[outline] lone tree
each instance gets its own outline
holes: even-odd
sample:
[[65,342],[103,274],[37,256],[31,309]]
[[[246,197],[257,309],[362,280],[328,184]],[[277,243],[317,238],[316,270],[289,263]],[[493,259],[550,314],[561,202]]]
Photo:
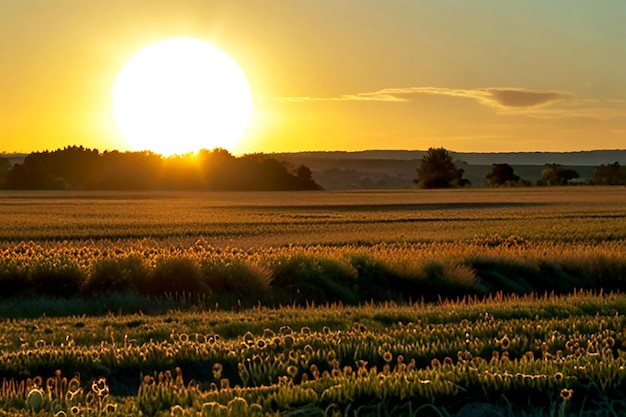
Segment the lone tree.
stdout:
[[596,167],[593,180],[593,183],[599,185],[626,185],[626,166],[621,166],[617,161],[612,164],[602,165]]
[[579,178],[579,173],[572,169],[564,167],[559,164],[548,164],[541,174],[541,179],[539,183],[541,185],[555,186],[558,185],[567,185],[570,180],[575,178]]
[[505,163],[494,164],[484,177],[486,185],[490,187],[509,186],[521,186],[530,185],[529,181],[524,180],[514,173],[514,169],[509,165]]
[[468,180],[463,178],[464,170],[457,168],[453,161],[451,154],[444,148],[429,148],[427,153],[422,159],[420,166],[417,170],[417,179],[414,181],[419,188],[431,189],[436,188],[445,188],[460,187],[469,184]]

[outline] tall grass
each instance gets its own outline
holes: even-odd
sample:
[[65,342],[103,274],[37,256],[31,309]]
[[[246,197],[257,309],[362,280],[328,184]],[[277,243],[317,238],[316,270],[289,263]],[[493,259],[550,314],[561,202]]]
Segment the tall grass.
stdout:
[[[623,415],[626,411],[625,335],[626,213],[623,190],[605,188],[359,193],[278,194],[186,193],[128,195],[117,193],[0,193],[0,316],[13,319],[0,321],[0,415],[261,415],[433,415],[449,417],[478,402],[490,404],[507,417]],[[67,386],[79,372],[80,388]]]
[[[94,297],[117,293],[130,293],[153,298],[170,298],[176,294],[188,294],[185,303],[201,302],[206,306],[218,305],[224,308],[265,305],[345,303],[356,304],[371,301],[389,301],[404,302],[478,295],[482,296],[499,291],[518,294],[551,292],[565,293],[578,289],[624,291],[626,281],[626,249],[623,242],[575,243],[529,242],[513,236],[506,238],[500,245],[480,240],[446,243],[386,243],[370,245],[265,247],[257,249],[217,248],[202,241],[186,246],[160,242],[153,245],[150,241],[98,242],[81,241],[40,244],[31,243],[4,244],[0,266],[0,286],[4,298],[22,298],[31,296],[68,297]],[[116,246],[114,252],[105,248]]]
[[[584,291],[564,296],[506,296],[500,293],[488,298],[400,306],[393,303],[355,307],[347,306],[259,308],[243,311],[170,312],[164,315],[108,315],[97,319],[82,316],[5,321],[1,323],[0,408],[12,408],[16,414],[56,413],[102,415],[103,406],[113,406],[106,413],[116,415],[200,415],[204,412],[226,413],[236,405],[262,416],[292,413],[335,411],[356,416],[393,410],[422,415],[429,409],[451,416],[469,404],[490,404],[504,413],[510,406],[519,416],[568,415],[621,415],[626,409],[625,337],[623,312],[626,305],[624,294],[596,295]],[[37,403],[38,410],[29,409],[28,392],[39,389],[45,401]],[[69,384],[70,377],[79,371],[78,382]],[[70,384],[75,395],[66,395]]]

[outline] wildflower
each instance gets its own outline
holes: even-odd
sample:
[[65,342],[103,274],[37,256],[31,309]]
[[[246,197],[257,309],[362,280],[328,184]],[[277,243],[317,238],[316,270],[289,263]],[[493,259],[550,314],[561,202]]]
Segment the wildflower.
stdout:
[[509,348],[511,343],[510,340],[506,334],[499,342],[501,348],[505,350]]
[[563,401],[568,401],[572,398],[573,394],[573,390],[571,389],[563,388],[560,392],[560,396]]
[[281,326],[279,330],[280,333],[286,335],[293,333],[292,327],[284,325],[286,326]]
[[35,411],[39,411],[43,405],[44,397],[44,392],[38,388],[34,388],[27,394],[27,403],[30,408]]
[[171,407],[170,414],[171,416],[184,415],[184,409],[179,405],[175,405]]
[[298,368],[296,366],[292,365],[291,365],[287,367],[287,374],[293,379],[297,376],[298,372]]
[[291,336],[285,336],[283,340],[284,345],[286,348],[290,348],[293,346],[294,342],[294,338]]

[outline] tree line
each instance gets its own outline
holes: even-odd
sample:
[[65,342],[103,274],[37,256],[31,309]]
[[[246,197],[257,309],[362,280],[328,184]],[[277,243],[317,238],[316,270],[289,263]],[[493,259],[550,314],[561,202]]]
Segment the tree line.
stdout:
[[[236,158],[224,149],[202,150],[197,153],[165,158],[158,154],[150,152],[138,152],[100,151],[79,146],[71,146],[53,151],[35,152],[27,156],[22,163],[11,165],[7,158],[0,157],[0,188],[11,189],[144,190],[230,190],[238,191],[268,190],[317,190],[322,188],[314,181],[312,172],[305,164],[297,167],[263,154],[251,154]],[[463,177],[465,170],[457,167],[450,152],[444,148],[429,148],[416,171],[417,177],[414,181],[419,188],[447,188],[468,186],[471,182]],[[531,182],[516,175],[513,168],[505,163],[494,164],[483,179],[488,187],[507,187],[530,186]],[[572,184],[580,177],[577,171],[558,164],[547,164],[536,186],[551,186]],[[615,163],[596,167],[593,179],[585,183],[595,185],[626,185],[626,166]]]
[[[450,152],[444,148],[429,148],[428,152],[423,157],[417,170],[417,177],[414,181],[418,187],[428,189],[461,187],[471,184],[468,180],[463,178],[464,170],[457,167]],[[532,185],[530,181],[522,179],[514,173],[514,168],[504,162],[493,165],[484,177],[486,185],[490,187],[505,187],[528,186]],[[577,171],[558,164],[547,164],[541,174],[541,178],[536,184],[540,186],[554,186],[567,185],[580,177]],[[626,185],[626,166],[621,166],[618,161],[614,163],[596,167],[593,179],[588,183],[592,185]]]
[[317,190],[321,188],[313,179],[311,170],[303,165],[296,167],[262,154],[254,154],[236,157],[223,149],[201,150],[197,153],[166,158],[153,152],[138,152],[100,151],[79,146],[70,146],[58,150],[30,153],[22,162],[11,166],[6,158],[0,158],[0,187],[7,189],[65,189],[88,190],[217,190],[249,191],[280,190]]

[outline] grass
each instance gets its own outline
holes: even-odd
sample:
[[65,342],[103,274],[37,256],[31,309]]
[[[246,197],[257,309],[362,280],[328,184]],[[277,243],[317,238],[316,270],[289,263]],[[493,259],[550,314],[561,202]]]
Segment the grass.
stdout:
[[626,212],[623,187],[550,187],[546,188],[493,190],[487,189],[379,192],[242,193],[122,193],[6,192],[0,192],[0,241],[29,241],[150,239],[188,242],[203,238],[216,247],[232,246],[241,248],[289,245],[372,243],[399,241],[405,242],[466,241],[476,237],[487,238],[495,235],[518,236],[537,241],[562,241],[619,240],[626,236]]
[[[10,393],[8,382],[15,385],[41,374],[47,394],[54,398],[54,376],[59,369],[59,380],[79,372],[85,394],[91,389],[88,381],[105,378],[108,396],[102,405],[114,404],[119,413],[153,415],[174,412],[176,405],[189,415],[200,415],[208,402],[225,407],[238,397],[264,415],[297,410],[305,405],[338,411],[388,409],[401,405],[407,409],[434,410],[445,415],[454,415],[464,406],[478,402],[510,407],[508,415],[550,415],[562,408],[577,415],[607,415],[624,411],[626,381],[624,347],[624,311],[626,299],[622,294],[601,295],[579,292],[562,296],[496,296],[485,299],[469,299],[432,304],[305,307],[259,308],[243,311],[175,311],[162,315],[109,315],[102,317],[81,316],[11,320],[2,323],[0,374],[5,377],[0,404],[18,404],[26,398],[26,390]],[[45,409],[90,408],[86,397],[47,403]]]
[[621,187],[572,187],[493,190],[277,193],[148,193],[0,192],[0,340],[0,415],[244,415],[409,415],[456,416],[462,408],[490,404],[506,416],[614,416],[626,413],[625,300],[626,270],[626,191]]
[[[0,308],[0,317],[21,317],[24,307],[11,312],[12,306],[30,305],[31,316],[43,313],[64,315],[62,305],[67,305],[67,314],[76,310],[72,304],[95,302],[94,307],[84,310],[89,314],[101,314],[103,305],[98,299],[110,299],[124,294],[155,301],[152,312],[158,312],[158,306],[186,308],[193,307],[249,308],[260,304],[267,306],[339,303],[347,305],[391,301],[402,303],[421,300],[430,301],[468,296],[483,296],[497,292],[516,294],[552,292],[562,294],[578,289],[601,291],[623,291],[626,286],[626,253],[623,242],[534,242],[512,236],[505,238],[494,236],[488,239],[474,239],[468,242],[395,243],[266,247],[246,249],[213,247],[201,239],[188,247],[167,241],[83,241],[6,243],[0,251],[0,287],[7,288],[0,297],[15,301]],[[41,307],[40,297],[48,297],[47,310]],[[55,297],[61,306],[57,309],[49,308]],[[116,308],[112,310],[126,310],[122,304]],[[161,303],[157,300],[169,300],[174,303]]]

